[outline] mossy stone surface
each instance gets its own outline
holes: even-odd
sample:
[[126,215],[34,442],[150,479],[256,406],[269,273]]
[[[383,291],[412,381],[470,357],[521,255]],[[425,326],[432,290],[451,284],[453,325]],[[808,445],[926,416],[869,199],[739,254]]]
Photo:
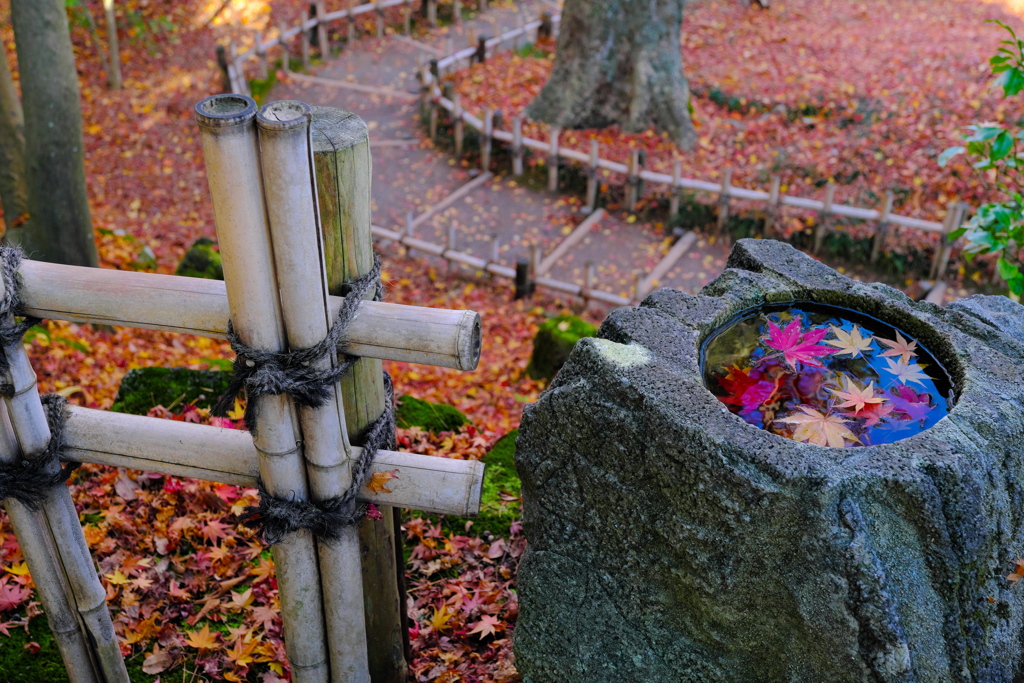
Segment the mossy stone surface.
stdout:
[[209,279],[223,280],[223,273],[221,255],[216,249],[216,243],[210,239],[203,237],[196,240],[183,257],[174,274],[181,276]]
[[183,368],[172,368],[153,367],[130,370],[123,378],[111,410],[118,412],[143,415],[158,404],[168,408],[192,403],[201,408],[212,408],[222,394],[226,392],[232,377],[231,373],[211,370],[194,370]]
[[478,534],[488,530],[497,537],[508,537],[510,533],[510,525],[520,517],[521,511],[520,491],[521,483],[514,463],[515,441],[519,430],[512,430],[496,442],[490,451],[482,460],[486,465],[480,512],[474,521],[473,532]]
[[471,422],[462,412],[451,406],[434,403],[407,395],[399,397],[396,413],[396,425],[401,428],[418,427],[430,432],[454,431]]
[[533,379],[552,379],[565,363],[577,342],[582,338],[596,336],[597,327],[574,315],[564,314],[552,318],[540,325],[534,340],[533,351],[526,373]]
[[[1024,682],[1024,591],[1006,580],[1024,549],[1024,307],[1003,297],[975,296],[942,307],[915,301],[888,286],[853,281],[787,245],[769,240],[739,240],[723,274],[695,295],[664,288],[635,308],[617,309],[605,320],[597,338],[580,341],[550,387],[523,412],[515,460],[522,479],[524,529],[528,544],[516,574],[520,608],[514,640],[517,668],[525,683],[735,683],[927,683]],[[752,426],[730,412],[704,385],[700,364],[701,343],[748,307],[808,300],[849,308],[901,327],[949,370],[957,392],[956,406],[934,426],[898,442],[847,450],[800,443]]]

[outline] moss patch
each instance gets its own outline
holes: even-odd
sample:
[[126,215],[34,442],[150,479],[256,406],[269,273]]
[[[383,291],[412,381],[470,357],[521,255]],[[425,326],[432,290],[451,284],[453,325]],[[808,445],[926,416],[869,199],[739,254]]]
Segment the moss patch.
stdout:
[[117,412],[144,415],[153,407],[161,405],[169,409],[178,406],[191,403],[201,408],[212,408],[219,396],[226,392],[232,376],[229,372],[153,367],[130,370],[123,379],[111,410]]
[[196,240],[184,256],[176,269],[175,274],[181,276],[209,279],[223,280],[223,274],[221,256],[214,241],[203,237]]
[[521,483],[514,464],[515,441],[518,434],[517,428],[498,440],[483,460],[487,467],[484,479],[480,513],[474,521],[471,533],[478,534],[489,531],[497,537],[509,538],[511,523],[520,518],[521,512]]
[[595,336],[598,330],[595,326],[574,315],[560,315],[549,320],[541,325],[534,340],[533,352],[527,370],[528,375],[534,379],[551,379],[564,364],[577,341],[582,338]]
[[401,428],[419,427],[429,432],[453,431],[471,422],[468,418],[454,407],[430,402],[407,395],[403,395],[399,400],[396,412],[397,426]]

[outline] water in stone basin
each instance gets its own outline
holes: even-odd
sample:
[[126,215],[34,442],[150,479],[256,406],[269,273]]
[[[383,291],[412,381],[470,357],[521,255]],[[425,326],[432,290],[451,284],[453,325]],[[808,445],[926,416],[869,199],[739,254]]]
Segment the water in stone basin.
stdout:
[[947,370],[918,342],[900,330],[878,320],[847,309],[808,302],[797,302],[783,305],[768,305],[745,311],[713,335],[703,344],[702,359],[705,385],[736,414],[750,424],[792,439],[821,446],[852,447],[892,443],[929,428],[950,411],[955,400]]

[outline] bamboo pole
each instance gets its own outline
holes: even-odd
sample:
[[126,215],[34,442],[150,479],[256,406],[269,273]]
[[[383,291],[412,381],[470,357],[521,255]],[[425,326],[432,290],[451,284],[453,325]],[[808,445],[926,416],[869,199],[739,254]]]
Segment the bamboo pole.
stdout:
[[830,182],[827,186],[826,191],[826,195],[823,208],[819,215],[814,234],[813,254],[818,255],[822,247],[827,228],[827,224],[831,216],[834,199],[835,189],[835,184]]
[[513,118],[513,137],[512,160],[512,174],[517,177],[523,175],[524,150],[523,146],[522,125],[522,119],[519,115]]
[[729,208],[732,172],[732,168],[727,168],[724,172],[723,179],[719,191],[717,226],[717,234],[728,239],[728,237],[725,233],[729,215]]
[[548,188],[549,192],[557,192],[558,188],[559,143],[559,139],[561,130],[561,126],[553,126],[550,128],[549,143],[548,172]]
[[324,0],[317,0],[312,6],[315,11],[317,37],[319,53],[322,60],[327,60],[330,55],[330,50],[327,27],[324,18],[326,14],[326,8]]
[[[195,108],[200,127],[232,321],[242,341],[252,347],[280,352],[286,345],[264,201],[259,156],[255,130],[256,104],[249,97],[217,96],[201,101]],[[316,547],[310,531],[301,529],[272,546],[280,589],[284,638],[294,681],[326,683],[330,678]],[[266,396],[261,399],[261,407],[254,444],[260,454],[260,474],[270,495],[299,500],[308,498],[308,485],[303,461],[300,430],[293,403],[285,396]]]
[[[323,237],[326,247],[326,280],[329,291],[335,294],[347,291],[349,284],[373,268],[373,241],[371,229],[371,156],[366,125],[359,116],[336,109],[316,107],[314,111],[314,154]],[[369,668],[373,683],[404,683],[408,676],[406,645],[407,626],[405,612],[404,571],[402,556],[395,553],[400,531],[395,511],[384,505],[380,521],[364,520],[358,530],[362,559],[362,572]],[[383,382],[383,370],[379,359],[361,358],[341,381],[341,393],[349,439],[358,443],[363,430],[379,418],[385,409],[387,397]]]
[[[52,631],[66,671],[72,683],[101,683],[103,678],[97,667],[89,640],[75,610],[75,600],[64,568],[60,563],[54,541],[43,510],[32,510],[13,498],[7,498],[3,504],[28,566],[49,626]],[[0,461],[7,466],[20,460],[20,449],[5,406],[0,403]]]
[[872,248],[869,261],[873,264],[877,263],[881,253],[881,247],[885,240],[888,230],[888,221],[894,205],[895,193],[891,190],[887,190],[884,207],[872,240]]
[[[281,101],[264,106],[257,115],[263,181],[284,324],[290,348],[310,348],[327,336],[334,313],[328,309],[327,274],[322,255],[330,245],[321,239],[315,177],[311,163],[312,155],[310,121],[313,112],[307,104],[295,101]],[[322,582],[332,680],[360,683],[369,683],[362,587],[359,571],[359,541],[356,527],[343,528],[337,541],[318,540],[320,573]],[[303,451],[312,500],[319,503],[343,495],[352,483],[352,463],[340,393],[336,390],[333,399],[320,408],[298,407],[304,447]],[[329,357],[316,362],[315,370],[329,370],[337,361]]]
[[[129,679],[106,603],[106,591],[99,579],[69,489],[65,486],[53,486],[48,489],[41,505],[60,560],[72,590],[79,616],[89,634],[95,656],[104,680],[110,683],[128,683]],[[11,367],[7,380],[14,388],[13,397],[3,399],[23,457],[30,460],[42,456],[52,436],[38,391],[35,374],[23,344],[19,340],[2,349]],[[53,462],[49,473],[55,473],[61,466]],[[0,322],[4,326],[13,324],[13,319],[9,318]]]
[[454,134],[455,154],[458,158],[462,156],[464,144],[464,129],[463,110],[461,104],[461,95],[456,91],[452,96],[452,100],[454,104],[454,110],[452,114],[454,118]]
[[676,158],[673,164],[673,177],[670,192],[670,203],[669,214],[670,218],[674,218],[679,214],[680,204],[680,183],[682,167],[682,163],[680,159]]
[[485,114],[484,123],[484,129],[482,134],[481,165],[481,170],[485,172],[490,170],[491,161],[494,121],[494,109],[488,109]]
[[599,144],[597,138],[591,138],[590,145],[590,155],[589,159],[586,201],[586,207],[593,212],[596,208],[599,181],[598,180]]

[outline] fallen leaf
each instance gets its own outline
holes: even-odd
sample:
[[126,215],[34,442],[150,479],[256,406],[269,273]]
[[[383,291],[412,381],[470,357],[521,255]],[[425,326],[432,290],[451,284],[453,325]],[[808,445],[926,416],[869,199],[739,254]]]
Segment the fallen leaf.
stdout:
[[774,420],[778,422],[797,425],[792,439],[812,444],[837,448],[842,448],[846,446],[846,442],[857,442],[858,440],[840,416],[834,415],[826,415],[808,406],[799,406],[800,413],[795,413],[785,418]]

